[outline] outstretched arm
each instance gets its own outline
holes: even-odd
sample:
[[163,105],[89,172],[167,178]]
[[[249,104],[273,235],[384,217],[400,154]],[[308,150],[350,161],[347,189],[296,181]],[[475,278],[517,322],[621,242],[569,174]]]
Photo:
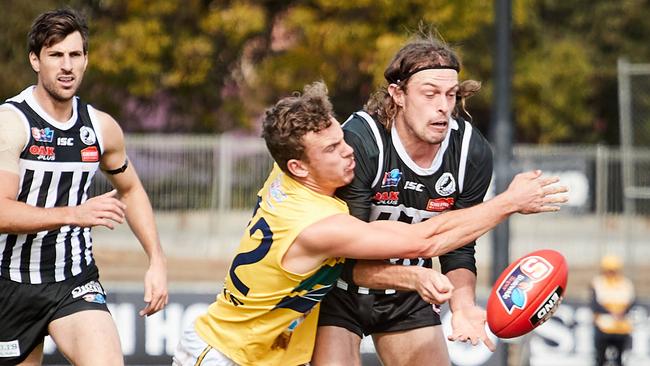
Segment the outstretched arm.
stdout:
[[113,118],[104,112],[96,111],[101,121],[105,144],[100,166],[104,172],[113,171],[114,174],[106,173],[106,177],[116,189],[122,202],[126,204],[126,217],[128,224],[149,258],[149,267],[145,275],[144,284],[144,300],[147,304],[140,312],[141,316],[153,314],[162,309],[168,302],[167,277],[167,269],[166,258],[161,247],[151,204],[132,163],[122,172],[114,172],[123,166],[127,159],[122,131]]
[[535,171],[517,174],[506,191],[490,200],[470,208],[455,210],[441,214],[426,221],[411,226],[424,231],[421,235],[436,242],[436,248],[431,252],[427,252],[425,256],[440,256],[475,240],[483,234],[497,225],[514,213],[528,214],[546,212],[555,212],[561,208],[557,205],[568,201],[566,196],[556,194],[568,192],[565,186],[554,185],[560,180],[556,177],[542,177],[540,170]]
[[549,185],[558,182],[558,178],[543,178],[540,171],[517,174],[507,191],[482,204],[469,208],[446,213],[417,224],[408,224],[396,221],[383,220],[365,223],[348,215],[333,215],[309,226],[300,233],[285,256],[283,264],[291,262],[305,270],[314,268],[326,258],[333,257],[342,257],[372,259],[380,259],[396,257],[410,258],[441,255],[472,241],[501,222],[513,213],[518,212],[525,214],[541,212],[550,212],[560,210],[556,204],[566,202],[566,197],[553,195],[567,191],[565,187]]

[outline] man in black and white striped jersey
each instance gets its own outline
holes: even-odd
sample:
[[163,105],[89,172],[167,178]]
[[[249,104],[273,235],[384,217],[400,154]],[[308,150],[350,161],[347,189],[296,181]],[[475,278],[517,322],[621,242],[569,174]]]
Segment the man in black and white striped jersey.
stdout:
[[[403,46],[395,55],[383,73],[388,85],[373,95],[363,111],[355,112],[343,126],[346,141],[355,151],[355,179],[336,193],[349,204],[351,214],[365,221],[388,220],[417,223],[450,210],[475,206],[483,201],[492,176],[492,153],[488,142],[471,123],[462,118],[465,99],[480,89],[480,83],[472,80],[459,81],[460,59],[450,47],[432,36],[424,35]],[[316,366],[337,364],[360,365],[359,345],[364,335],[372,335],[378,355],[384,365],[449,365],[450,361],[439,315],[428,297],[428,288],[420,280],[433,266],[432,258],[392,258],[383,262],[347,260],[337,287],[328,294],[321,306],[317,339],[312,364]],[[474,242],[439,257],[441,269],[455,287],[449,303],[452,314],[452,333],[447,336],[449,340],[484,344],[492,351],[495,347],[485,332],[485,312],[475,301],[476,270]]]
[[[139,315],[150,315],[162,309],[167,302],[166,261],[160,245],[150,202],[132,165],[128,163],[121,128],[111,116],[83,102],[75,95],[81,83],[88,61],[88,29],[83,18],[72,9],[62,9],[44,13],[36,18],[28,35],[30,63],[37,76],[37,82],[0,106],[0,365],[41,365],[44,335],[50,334],[59,349],[74,365],[122,365],[123,359],[116,327],[106,305],[105,291],[100,283],[92,251],[91,227],[98,226],[112,228],[126,219],[149,258],[149,266],[144,279],[144,306]],[[102,170],[115,189],[108,193],[92,198],[88,198],[88,191],[97,168]]]

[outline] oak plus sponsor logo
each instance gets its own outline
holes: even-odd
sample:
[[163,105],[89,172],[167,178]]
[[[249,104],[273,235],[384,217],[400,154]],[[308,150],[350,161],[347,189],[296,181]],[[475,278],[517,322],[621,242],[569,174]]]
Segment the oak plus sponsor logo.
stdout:
[[29,153],[37,158],[38,160],[51,161],[55,160],[55,148],[51,146],[31,145],[28,149]]
[[441,198],[429,199],[427,203],[425,210],[435,212],[441,212],[449,209],[453,207],[455,200],[453,197],[443,197]]
[[40,142],[51,143],[53,140],[54,135],[54,131],[48,127],[41,129],[32,126],[31,131],[32,137],[33,137],[35,141]]
[[397,205],[399,200],[399,196],[400,192],[398,191],[388,191],[386,192],[376,192],[373,198],[374,201],[378,204],[393,205]]
[[442,196],[448,196],[456,191],[456,184],[453,175],[448,172],[444,172],[438,179],[435,184],[435,189],[438,194]]
[[99,161],[99,154],[98,150],[96,146],[91,146],[81,150],[81,158],[82,162],[95,162]]
[[95,144],[96,140],[96,136],[93,130],[90,128],[86,126],[82,126],[80,129],[80,138],[83,143],[87,145],[91,145]]

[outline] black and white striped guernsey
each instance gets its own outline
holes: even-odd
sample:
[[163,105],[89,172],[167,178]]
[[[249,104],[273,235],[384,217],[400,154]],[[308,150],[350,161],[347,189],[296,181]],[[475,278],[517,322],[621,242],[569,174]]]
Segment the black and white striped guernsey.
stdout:
[[[364,111],[353,113],[343,126],[346,141],[355,151],[355,179],[348,185],[338,190],[337,195],[348,203],[351,215],[365,221],[388,220],[405,222],[411,224],[423,221],[449,210],[473,206],[483,201],[492,176],[492,153],[489,143],[477,129],[461,118],[450,118],[447,133],[429,167],[420,167],[409,156],[394,125],[389,130]],[[476,273],[474,242],[439,257],[443,273],[459,268],[465,268]],[[389,263],[432,268],[432,258],[391,258]],[[347,289],[343,282],[351,285],[353,261],[347,260],[338,286]],[[359,287],[356,292],[369,293],[369,289]],[[380,293],[394,293],[396,290],[381,290]]]
[[[1,106],[17,111],[24,123],[28,138],[20,156],[20,184],[16,200],[33,206],[46,208],[79,205],[85,202],[102,153],[101,132],[98,127],[95,110],[75,97],[73,101],[73,114],[69,120],[62,123],[53,119],[39,105],[33,97],[33,85]],[[0,277],[17,282],[34,284],[58,282],[76,275],[94,265],[90,229],[66,225],[59,229],[29,234],[0,234]]]

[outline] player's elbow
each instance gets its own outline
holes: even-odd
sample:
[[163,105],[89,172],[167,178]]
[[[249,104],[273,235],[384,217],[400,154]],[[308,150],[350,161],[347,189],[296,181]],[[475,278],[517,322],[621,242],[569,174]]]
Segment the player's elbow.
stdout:
[[443,233],[437,234],[431,237],[427,240],[426,251],[425,256],[430,257],[437,257],[447,253],[456,248],[462,246],[460,242],[457,242],[453,236]]
[[418,236],[418,239],[416,241],[417,245],[414,246],[412,253],[405,257],[409,258],[422,257],[432,257],[440,255],[441,248],[444,246],[443,243],[444,241],[438,236],[428,236],[430,237],[425,236]]
[[432,230],[430,226],[415,224],[410,226],[408,233],[403,233],[402,238],[404,242],[403,251],[399,256],[405,258],[428,257],[432,257],[441,255],[448,251],[453,245],[452,241],[454,240],[453,236],[446,233],[439,233],[437,227]]

